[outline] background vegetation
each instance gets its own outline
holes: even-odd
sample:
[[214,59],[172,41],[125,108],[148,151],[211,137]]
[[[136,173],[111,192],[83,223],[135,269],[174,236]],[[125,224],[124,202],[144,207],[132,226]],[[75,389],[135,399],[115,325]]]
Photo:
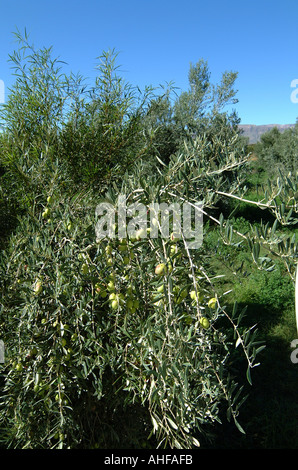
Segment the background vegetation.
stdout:
[[[103,52],[99,59],[98,76],[93,87],[85,87],[83,77],[63,75],[60,61],[52,58],[50,49],[35,50],[26,36],[16,33],[20,48],[9,56],[17,78],[7,101],[1,108],[0,161],[0,241],[2,250],[0,261],[0,336],[5,344],[5,363],[0,366],[0,440],[2,448],[193,448],[297,448],[296,365],[291,362],[291,342],[296,336],[294,298],[297,216],[297,127],[282,134],[274,130],[263,136],[260,143],[251,148],[241,136],[237,114],[226,110],[237,102],[235,88],[236,72],[224,72],[220,84],[212,84],[207,62],[201,60],[189,69],[189,89],[177,95],[172,85],[158,89],[136,90],[119,77],[115,51]],[[185,241],[137,236],[127,240],[95,239],[96,207],[103,200],[116,205],[121,194],[126,194],[128,204],[143,203],[148,209],[151,202],[204,202],[204,235],[201,250],[189,250]],[[155,270],[161,263],[161,276]]]

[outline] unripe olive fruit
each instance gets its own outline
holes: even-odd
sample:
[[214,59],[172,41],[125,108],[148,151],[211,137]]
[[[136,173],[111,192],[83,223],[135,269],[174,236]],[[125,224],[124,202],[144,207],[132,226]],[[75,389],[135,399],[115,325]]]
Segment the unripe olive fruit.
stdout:
[[172,245],[174,246],[171,246],[170,251],[170,255],[172,256],[176,254],[177,250],[177,246],[176,245]]
[[141,239],[146,237],[147,233],[147,231],[146,230],[142,228],[142,229],[137,230],[136,235],[136,240],[139,240],[137,241],[141,240]]
[[45,218],[47,218],[48,217],[50,212],[49,208],[45,208],[45,209],[42,213],[42,217]]
[[196,292],[197,291],[193,290],[190,292],[190,296],[192,300],[196,300],[197,296]]
[[38,280],[35,285],[34,287],[34,291],[37,295],[38,294],[42,291],[42,282],[39,280]]
[[203,294],[198,291],[197,294],[195,290],[192,290],[190,293],[190,295],[191,299],[196,301],[197,299],[200,303],[202,301],[204,297]]
[[179,238],[177,233],[171,233],[170,239],[172,242],[176,242],[181,238]]
[[96,283],[94,286],[95,290],[99,295],[100,291],[101,293],[102,287],[100,283]]
[[210,299],[209,299],[208,303],[208,307],[214,309],[216,307],[217,303],[217,299],[216,298],[212,298]]
[[205,329],[209,328],[210,324],[208,319],[205,317],[201,317],[199,323],[200,321],[200,325]]
[[107,289],[110,291],[115,289],[115,285],[113,281],[109,281],[108,286],[107,284]]
[[168,273],[171,273],[173,271],[173,267],[171,263],[168,263],[167,265],[167,269]]
[[85,275],[88,274],[89,270],[89,266],[85,263],[84,263],[81,268],[82,275],[83,274]]
[[184,299],[187,297],[188,293],[187,289],[185,288],[180,292],[179,297],[179,298]]
[[161,293],[164,292],[164,285],[162,285],[157,288],[157,292]]
[[107,293],[105,289],[102,285],[101,283],[97,282],[94,287],[95,287],[95,289],[96,293],[100,295],[100,297],[105,298],[107,295]]
[[160,275],[164,274],[166,271],[166,265],[163,263],[161,263],[157,265],[155,269],[155,274]]
[[110,255],[112,252],[112,246],[111,245],[107,245],[105,249],[106,254]]

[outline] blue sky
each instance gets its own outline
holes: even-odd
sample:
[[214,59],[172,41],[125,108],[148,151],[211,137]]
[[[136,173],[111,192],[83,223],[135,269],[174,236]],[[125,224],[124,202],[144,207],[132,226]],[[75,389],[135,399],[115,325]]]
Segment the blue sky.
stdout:
[[239,103],[234,106],[243,124],[282,124],[295,123],[298,116],[298,103],[291,102],[291,95],[294,90],[290,83],[298,78],[298,0],[273,1],[269,0],[212,0],[158,0],[66,0],[62,1],[11,0],[0,4],[1,23],[0,30],[0,80],[4,81],[6,93],[14,79],[7,58],[17,47],[13,33],[17,29],[23,31],[25,27],[36,48],[53,46],[53,57],[58,56],[69,64],[64,71],[80,72],[92,85],[95,75],[96,58],[105,50],[114,48],[119,53],[118,60],[122,76],[130,83],[143,89],[147,85],[157,86],[172,81],[180,90],[187,90],[189,65],[197,62],[202,58],[208,62],[212,83],[218,83],[222,73],[227,70],[238,71],[237,86]]

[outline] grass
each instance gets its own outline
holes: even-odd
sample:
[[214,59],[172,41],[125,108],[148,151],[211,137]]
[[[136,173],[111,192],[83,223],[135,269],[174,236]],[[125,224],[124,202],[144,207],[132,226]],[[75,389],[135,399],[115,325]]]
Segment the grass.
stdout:
[[[235,299],[239,302],[239,308],[247,306],[247,313],[242,323],[249,325],[257,324],[258,332],[258,340],[263,341],[266,347],[258,357],[259,366],[252,370],[252,387],[246,383],[243,370],[243,383],[249,396],[240,411],[239,421],[246,432],[245,436],[239,433],[233,423],[228,423],[223,415],[222,424],[213,429],[216,437],[212,443],[211,448],[256,448],[260,449],[287,448],[298,449],[298,431],[295,419],[298,415],[297,390],[297,366],[291,362],[290,357],[292,350],[290,346],[291,341],[297,337],[293,299],[293,286],[286,276],[281,275],[281,271],[279,267],[274,273],[255,272],[245,280],[237,281],[228,270],[221,270],[227,274],[228,281],[222,288],[233,288],[233,292],[227,296],[227,307],[231,309]],[[239,370],[237,375],[241,376],[241,367],[245,364],[239,363]]]
[[[232,292],[225,297],[225,303],[230,310],[236,299],[240,308],[247,305],[247,312],[243,322],[248,325],[257,324],[259,340],[263,341],[266,347],[258,357],[259,366],[252,370],[252,387],[243,381],[246,391],[250,394],[240,410],[239,421],[246,432],[244,436],[235,428],[234,423],[228,423],[223,413],[221,425],[216,425],[213,430],[215,437],[212,443],[204,442],[202,447],[215,448],[286,449],[298,449],[298,434],[297,421],[298,413],[297,390],[297,365],[291,362],[291,341],[298,337],[295,318],[294,295],[294,286],[282,264],[277,261],[275,270],[271,272],[260,271],[253,265],[250,251],[244,244],[237,249],[225,245],[218,240],[218,234],[215,230],[207,233],[204,242],[212,248],[215,255],[210,261],[210,265],[214,272],[224,274],[224,280],[219,287],[222,293],[232,288]],[[241,231],[248,229],[250,224],[260,224],[260,214],[256,209],[252,210],[247,204],[240,203],[237,213],[232,220],[234,227]],[[249,197],[256,198],[256,177],[253,173],[250,182]],[[263,173],[262,178],[267,178]]]

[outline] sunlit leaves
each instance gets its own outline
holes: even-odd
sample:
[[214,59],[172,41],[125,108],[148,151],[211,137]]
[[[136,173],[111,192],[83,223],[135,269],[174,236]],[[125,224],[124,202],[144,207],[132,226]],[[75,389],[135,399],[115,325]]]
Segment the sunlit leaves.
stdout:
[[[127,434],[140,443],[149,437],[152,445],[162,448],[197,448],[205,427],[220,420],[223,403],[238,429],[243,432],[238,417],[244,390],[231,375],[234,356],[243,358],[248,385],[253,383],[252,371],[264,346],[258,340],[256,326],[243,321],[247,309],[225,303],[231,290],[220,284],[224,277],[219,249],[206,245],[191,251],[183,239],[167,237],[150,238],[146,227],[133,238],[97,239],[95,206],[103,199],[115,208],[121,195],[128,194],[127,204],[142,203],[149,222],[159,228],[161,220],[151,214],[151,203],[204,203],[205,231],[213,234],[229,254],[245,246],[258,270],[272,271],[276,256],[287,261],[290,272],[296,252],[296,237],[283,236],[281,226],[295,223],[297,182],[291,175],[269,182],[262,197],[253,204],[276,215],[276,222],[251,225],[241,232],[227,215],[216,216],[217,205],[226,197],[242,201],[241,189],[247,161],[239,135],[230,125],[235,118],[217,114],[223,105],[234,99],[234,74],[225,73],[219,87],[211,88],[207,65],[202,61],[190,70],[190,91],[180,97],[172,108],[168,93],[149,102],[150,91],[137,107],[133,90],[118,76],[114,52],[103,53],[95,86],[88,102],[79,101],[80,90],[75,89],[70,93],[75,102],[67,124],[63,121],[63,97],[69,97],[70,82],[60,95],[61,78],[48,49],[36,52],[26,42],[24,50],[33,55],[28,78],[19,53],[14,56],[19,81],[6,111],[8,119],[7,135],[3,139],[3,162],[19,175],[18,192],[28,189],[27,209],[1,256],[1,330],[8,352],[3,374],[4,385],[0,406],[1,425],[9,434],[7,441],[11,447],[76,447],[94,445],[97,434],[101,436],[100,444],[108,446],[119,442],[129,414],[134,417]],[[242,274],[244,261],[237,266],[228,265],[235,276]],[[78,186],[65,190],[64,183],[74,178]],[[142,422],[143,439],[135,431],[135,424]],[[119,212],[114,222],[116,230],[120,225]],[[49,101],[38,103],[46,91]],[[60,164],[68,158],[67,169]],[[25,95],[19,94],[22,86],[26,88]],[[158,135],[166,140],[158,144]],[[134,214],[128,213],[128,223]],[[68,164],[76,175],[70,174]]]

